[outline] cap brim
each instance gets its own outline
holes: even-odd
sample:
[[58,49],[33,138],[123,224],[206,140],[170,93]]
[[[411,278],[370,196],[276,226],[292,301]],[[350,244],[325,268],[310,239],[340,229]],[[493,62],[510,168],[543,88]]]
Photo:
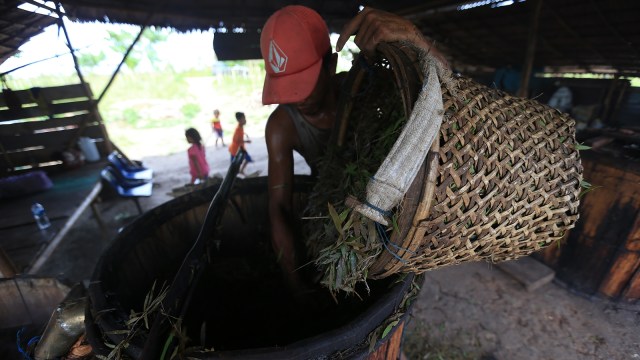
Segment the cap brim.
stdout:
[[274,104],[286,104],[300,102],[307,98],[313,90],[316,84],[322,64],[322,58],[306,69],[296,73],[283,76],[279,76],[267,73],[265,79],[262,96],[262,101],[263,105]]

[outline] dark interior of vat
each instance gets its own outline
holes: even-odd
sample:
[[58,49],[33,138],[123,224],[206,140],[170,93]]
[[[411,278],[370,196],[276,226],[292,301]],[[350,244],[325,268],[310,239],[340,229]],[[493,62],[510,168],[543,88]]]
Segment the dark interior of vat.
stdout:
[[220,256],[205,272],[194,295],[194,299],[185,318],[188,338],[196,340],[194,345],[201,345],[207,348],[213,347],[217,351],[226,351],[287,345],[343,326],[361,314],[389,288],[390,281],[372,281],[370,285],[372,294],[368,295],[365,289],[361,289],[362,300],[354,296],[338,298],[338,305],[331,297],[325,289],[319,286],[307,296],[297,301],[292,297],[283,282],[279,269],[271,257]]
[[[282,346],[340,328],[370,309],[371,305],[398,285],[395,278],[368,282],[370,294],[363,288],[359,289],[360,298],[356,296],[339,296],[336,303],[326,289],[318,285],[301,300],[293,298],[285,286],[270,243],[267,208],[266,179],[257,178],[238,182],[220,225],[216,230],[210,252],[211,261],[198,282],[192,300],[184,318],[185,333],[189,340],[187,346],[214,348],[216,352]],[[93,278],[95,286],[89,289],[94,314],[107,309],[118,309],[101,315],[97,322],[105,332],[120,327],[129,317],[131,310],[138,312],[142,310],[144,300],[153,284],[171,280],[198,233],[200,225],[215,189],[208,189],[183,196],[163,205],[144,215],[121,233],[111,249],[101,259]],[[295,188],[294,202],[297,209],[303,209],[310,186],[304,181],[299,181]],[[312,277],[311,265],[302,270],[308,278]],[[131,348],[143,346],[141,340],[131,342]]]

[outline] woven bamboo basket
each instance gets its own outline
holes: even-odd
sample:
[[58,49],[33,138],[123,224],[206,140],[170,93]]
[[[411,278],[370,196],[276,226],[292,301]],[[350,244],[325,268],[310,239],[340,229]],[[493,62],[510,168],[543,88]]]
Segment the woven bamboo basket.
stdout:
[[[575,138],[575,122],[569,116],[534,100],[514,97],[461,76],[452,76],[447,85],[442,85],[444,117],[440,131],[412,184],[401,203],[396,209],[397,225],[390,238],[394,251],[383,251],[369,270],[368,277],[379,278],[400,272],[421,272],[447,265],[480,260],[496,262],[518,258],[538,250],[561,238],[567,230],[573,227],[577,219],[582,177],[582,168]],[[364,92],[377,90],[364,85],[376,69],[392,69],[396,91],[400,93],[403,110],[408,117],[421,87],[423,76],[418,56],[413,48],[399,44],[381,44],[378,48],[380,66],[372,66],[357,60],[348,75],[338,115],[338,132],[335,138],[340,144],[357,141],[357,134],[349,132],[348,123],[367,119],[356,119],[358,108],[370,105],[359,100]]]

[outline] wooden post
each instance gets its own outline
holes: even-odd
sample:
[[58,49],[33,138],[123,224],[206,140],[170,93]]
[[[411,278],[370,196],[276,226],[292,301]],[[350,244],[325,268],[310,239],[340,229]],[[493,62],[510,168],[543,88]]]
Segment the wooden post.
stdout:
[[533,11],[530,24],[527,49],[522,70],[521,85],[517,95],[520,97],[528,97],[529,80],[532,74],[533,63],[535,56],[538,29],[539,25],[539,19],[543,0],[536,0],[533,6]]
[[625,96],[630,86],[630,80],[624,80],[618,83],[620,84],[619,88],[619,93],[617,98],[616,103],[607,118],[605,123],[610,126],[617,126],[616,119],[619,111]]
[[[620,75],[616,74],[613,79],[612,79],[602,104],[602,108],[600,112],[600,119],[604,124],[607,120],[607,118],[610,111],[613,95],[617,86]],[[595,119],[591,119],[589,123],[589,127],[590,127]]]
[[[93,98],[93,96],[83,76],[76,56],[69,37],[67,29],[64,23],[62,12],[60,10],[60,4],[57,2],[56,7],[59,24],[62,29],[66,39],[67,45],[71,53],[75,68],[84,90],[85,95],[88,99],[90,106],[90,111],[98,122],[104,137],[105,141],[106,152],[110,154],[113,150],[112,144],[102,118],[97,107],[97,103]],[[70,142],[71,145],[75,143],[80,135],[81,132],[86,124],[82,122],[76,134]]]

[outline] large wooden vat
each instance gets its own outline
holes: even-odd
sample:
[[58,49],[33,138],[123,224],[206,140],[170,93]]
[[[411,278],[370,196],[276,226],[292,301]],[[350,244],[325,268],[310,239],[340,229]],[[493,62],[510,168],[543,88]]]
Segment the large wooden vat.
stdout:
[[556,270],[556,276],[569,287],[585,294],[627,302],[637,302],[640,298],[640,163],[589,151],[582,153],[585,180],[592,184],[595,189],[585,195],[580,204],[580,219],[575,228],[570,231],[559,246],[550,246],[537,256]]
[[[328,294],[316,293],[314,302],[299,306],[294,303],[286,290],[269,241],[269,225],[267,209],[267,179],[263,177],[236,181],[228,206],[212,242],[219,245],[211,251],[211,263],[200,280],[184,321],[189,342],[186,354],[189,358],[210,359],[273,359],[344,358],[397,359],[407,308],[398,308],[410,290],[413,276],[370,281],[371,294],[361,290],[362,299],[353,296],[340,299],[337,306]],[[148,330],[141,328],[136,336],[127,337],[125,323],[133,312],[143,311],[145,298],[155,282],[157,288],[172,278],[197,235],[206,210],[217,185],[181,196],[146,213],[121,232],[97,264],[89,289],[89,307],[86,315],[87,335],[97,354],[107,354],[111,349],[105,343],[116,345],[126,340],[127,345],[123,352],[135,359],[139,356]],[[302,210],[312,185],[309,178],[296,176],[294,200],[297,209]],[[374,351],[370,353],[370,334],[376,330],[387,335],[380,340],[373,336]],[[399,320],[393,328],[387,324],[392,316]],[[383,330],[387,327],[393,331],[380,331],[381,325]]]

